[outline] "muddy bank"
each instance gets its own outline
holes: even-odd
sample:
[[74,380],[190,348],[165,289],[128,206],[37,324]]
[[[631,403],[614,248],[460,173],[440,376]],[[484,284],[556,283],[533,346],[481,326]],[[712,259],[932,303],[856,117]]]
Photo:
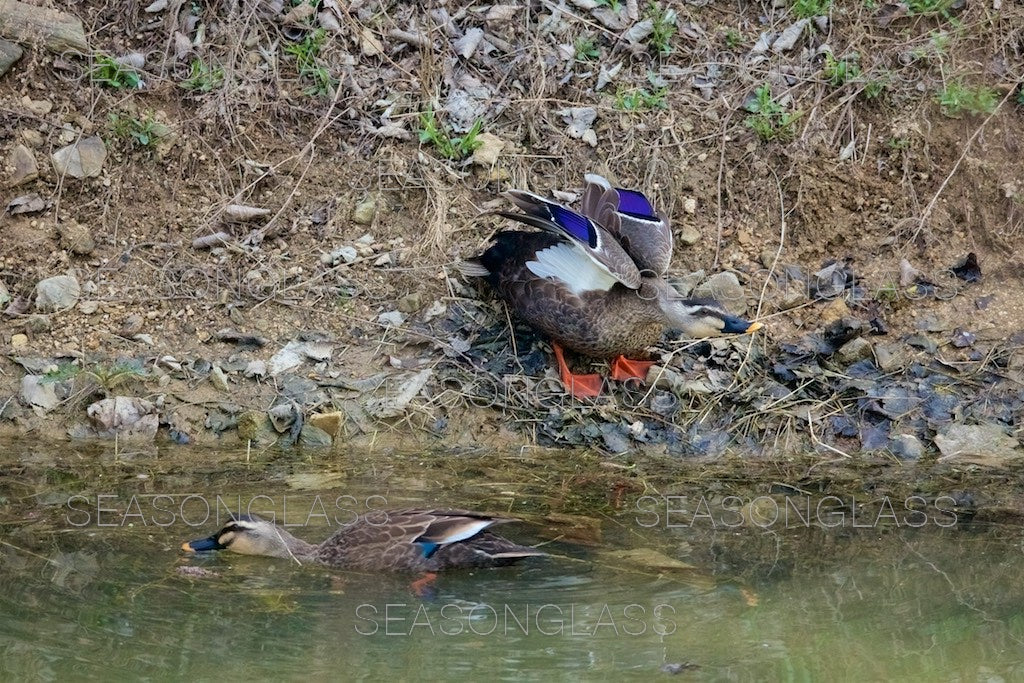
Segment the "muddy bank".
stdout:
[[[824,460],[1004,467],[1024,455],[1024,295],[1019,140],[1023,138],[1019,6],[943,10],[788,6],[732,11],[686,4],[425,8],[365,1],[340,14],[327,2],[309,14],[275,6],[114,8],[88,1],[75,7],[90,44],[70,50],[11,35],[25,53],[0,76],[5,211],[0,218],[0,433],[50,440],[116,438],[119,443],[290,444],[327,448],[378,443],[431,447],[582,446],[619,458],[640,452],[704,461],[733,457],[778,460],[807,451]],[[678,244],[671,274],[686,291],[720,272],[731,273],[742,290],[730,308],[766,323],[754,339],[664,342],[652,355],[661,362],[643,387],[614,384],[593,404],[569,400],[550,371],[550,350],[454,267],[479,250],[500,222],[474,219],[508,186],[575,194],[590,169],[648,193],[672,218]]]

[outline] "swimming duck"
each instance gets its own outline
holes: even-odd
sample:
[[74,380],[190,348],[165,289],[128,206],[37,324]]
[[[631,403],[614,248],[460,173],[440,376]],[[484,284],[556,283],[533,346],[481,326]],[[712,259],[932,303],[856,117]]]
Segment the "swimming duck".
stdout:
[[562,382],[575,397],[599,396],[603,379],[598,374],[574,375],[565,363],[563,347],[598,358],[612,358],[611,377],[617,380],[645,378],[652,361],[631,360],[626,357],[641,354],[660,339],[666,329],[674,328],[693,338],[753,332],[762,326],[729,314],[718,302],[708,299],[684,299],[663,277],[672,258],[673,240],[669,223],[641,192],[614,187],[600,175],[588,174],[580,213],[524,190],[509,190],[506,195],[523,213],[499,211],[494,214],[537,228],[542,232],[508,230],[498,233],[485,253],[464,263],[463,270],[467,275],[485,277],[493,288],[525,322],[551,338]]
[[278,525],[253,515],[238,515],[212,536],[184,543],[182,549],[188,552],[227,550],[243,554],[290,558],[302,563],[318,563],[341,569],[372,571],[420,571],[429,572],[457,568],[483,568],[509,565],[525,557],[546,555],[536,549],[518,544],[488,531],[489,527],[516,520],[494,517],[463,510],[401,509],[368,513],[345,525],[320,544],[312,544],[297,538]]

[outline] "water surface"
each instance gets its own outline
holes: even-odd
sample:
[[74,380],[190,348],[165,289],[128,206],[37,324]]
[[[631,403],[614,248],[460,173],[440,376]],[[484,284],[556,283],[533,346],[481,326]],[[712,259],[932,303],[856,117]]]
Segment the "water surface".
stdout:
[[[376,454],[315,455],[174,450],[132,453],[104,449],[59,451],[12,442],[0,454],[0,670],[4,677],[43,679],[178,678],[390,679],[613,680],[678,676],[692,680],[1001,680],[1024,680],[1024,592],[1019,576],[1024,538],[1017,527],[957,523],[926,508],[914,526],[872,516],[833,527],[812,523],[730,524],[700,516],[702,502],[714,517],[723,492],[718,482],[699,480],[663,506],[658,492],[615,484],[615,472],[590,458],[578,463],[566,454]],[[238,505],[275,516],[300,537],[319,542],[353,513],[376,507],[456,505],[521,516],[536,523],[503,527],[502,532],[522,542],[542,544],[553,556],[502,569],[443,574],[422,598],[409,588],[415,576],[360,574],[228,554],[188,556],[179,549],[182,541],[214,532],[218,516]],[[770,490],[751,482],[749,498]]]

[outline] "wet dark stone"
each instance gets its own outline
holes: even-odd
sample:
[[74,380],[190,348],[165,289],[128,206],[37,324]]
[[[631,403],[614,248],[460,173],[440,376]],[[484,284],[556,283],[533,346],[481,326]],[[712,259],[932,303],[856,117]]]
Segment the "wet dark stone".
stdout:
[[982,274],[975,252],[969,252],[966,257],[951,269],[955,276],[967,282],[972,283],[980,281]]
[[872,360],[868,359],[864,359],[850,365],[847,369],[847,374],[855,378],[868,378],[868,379],[880,377],[881,373]]
[[957,327],[952,337],[952,346],[959,348],[965,348],[973,345],[978,337],[973,333]]
[[922,349],[933,355],[937,350],[938,346],[935,341],[924,335],[916,334],[906,338],[906,343],[911,346]]
[[959,406],[959,401],[957,397],[948,395],[933,394],[925,398],[921,406],[924,415],[930,422],[939,424],[948,422],[953,419],[954,412]]
[[863,323],[859,320],[850,316],[845,316],[827,325],[823,333],[823,341],[834,350],[842,346],[853,339],[861,335],[863,331]]
[[614,454],[620,454],[629,450],[629,446],[630,440],[628,430],[620,424],[605,423],[600,426],[601,434],[605,448],[610,452]]
[[878,317],[874,317],[869,322],[869,334],[874,336],[885,335],[889,333],[889,329],[885,321]]
[[830,418],[831,427],[835,435],[848,438],[858,436],[859,432],[858,426],[853,419],[845,415],[835,415]]
[[884,449],[888,447],[891,424],[888,420],[884,420],[876,424],[866,423],[861,426],[860,435],[862,449],[866,451],[871,451]]

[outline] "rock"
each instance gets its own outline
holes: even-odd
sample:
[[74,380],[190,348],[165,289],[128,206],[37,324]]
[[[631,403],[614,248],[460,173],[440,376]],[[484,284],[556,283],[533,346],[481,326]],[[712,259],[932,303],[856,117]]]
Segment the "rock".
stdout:
[[693,298],[711,298],[717,301],[733,314],[740,315],[746,312],[747,307],[744,289],[740,284],[736,275],[730,272],[722,272],[711,276],[707,281],[696,288],[693,293]]
[[36,335],[50,331],[52,327],[52,324],[49,317],[45,315],[35,314],[29,316],[25,323],[25,328],[28,332]]
[[1003,427],[994,424],[974,425],[950,424],[941,430],[933,439],[941,453],[940,461],[949,461],[989,465],[1001,464],[1006,460],[1024,457],[1024,449],[1020,448],[1017,440],[1006,433]]
[[908,434],[903,434],[895,436],[891,441],[890,451],[899,458],[905,460],[918,460],[924,453],[924,446],[916,436]]
[[333,438],[336,438],[341,432],[346,420],[346,414],[340,410],[327,413],[315,413],[308,418],[307,423],[321,430]]
[[28,339],[27,335],[20,333],[16,333],[11,336],[11,347],[16,350],[25,348],[28,344]]
[[90,315],[94,313],[99,310],[99,302],[92,300],[81,301],[78,305],[78,309],[82,314]]
[[0,76],[3,76],[11,66],[21,58],[23,54],[22,48],[16,44],[0,38]]
[[496,164],[501,152],[506,145],[506,142],[497,136],[490,133],[482,133],[477,136],[476,140],[480,143],[476,150],[474,150],[472,157],[472,162],[479,166],[490,167]]
[[383,325],[390,327],[399,327],[405,322],[406,316],[399,311],[395,310],[383,313],[378,316],[378,322]]
[[38,178],[38,166],[34,154],[24,145],[20,144],[15,146],[8,158],[8,164],[11,169],[10,175],[7,183],[8,187],[14,187],[34,180]]
[[87,407],[87,414],[92,422],[92,435],[101,438],[117,438],[123,441],[149,442],[155,438],[159,423],[159,419],[154,404],[144,399],[120,396],[101,400]]
[[289,342],[279,351],[270,358],[270,376],[276,376],[299,365],[306,359],[316,362],[322,362],[330,359],[333,352],[333,346],[325,342],[302,342],[294,340]]
[[0,307],[6,306],[12,299],[12,298],[6,286],[3,282],[0,282]]
[[392,265],[393,259],[390,252],[383,254],[376,259],[373,264],[376,267],[384,267]]
[[685,197],[683,204],[683,208],[686,213],[691,215],[695,214],[697,205],[697,200],[693,197]]
[[253,360],[248,363],[243,372],[244,376],[247,378],[261,378],[266,376],[268,371],[267,364],[265,361],[259,360]]
[[23,402],[30,407],[40,416],[51,410],[59,404],[59,400],[56,394],[56,386],[54,382],[48,381],[45,375],[27,375],[22,378],[20,395]]
[[230,393],[230,387],[227,376],[219,366],[215,364],[212,368],[209,378],[211,382],[218,390],[226,393]]
[[22,97],[21,104],[24,108],[37,117],[44,117],[52,111],[53,107],[53,102],[47,99],[33,100],[26,95]]
[[805,303],[809,300],[803,291],[792,283],[786,289],[778,305],[781,310],[789,310]]
[[73,253],[80,255],[89,255],[95,248],[96,244],[89,230],[76,221],[72,219],[62,222],[57,226],[58,232],[65,247]]
[[342,261],[346,263],[351,263],[355,261],[359,255],[356,249],[351,246],[343,246],[321,256],[321,262],[327,265],[335,265]]
[[889,372],[901,367],[904,363],[903,355],[898,347],[880,345],[874,348],[875,359],[877,367],[884,372]]
[[685,225],[676,232],[676,237],[679,241],[681,243],[688,246],[695,244],[701,239],[701,233],[695,228],[689,225]]
[[820,321],[822,325],[826,325],[832,323],[850,315],[850,310],[844,300],[840,299],[833,299],[829,304],[822,309],[820,316]]
[[57,151],[51,157],[54,169],[59,176],[68,176],[79,179],[100,176],[107,153],[102,139],[98,136],[92,136],[80,140]]
[[841,360],[847,364],[851,364],[863,359],[871,358],[873,355],[871,342],[861,337],[857,337],[842,345],[838,350],[838,354]]
[[355,205],[352,216],[352,221],[361,225],[370,225],[373,221],[376,211],[377,205],[376,198],[371,197]]
[[63,275],[44,279],[37,284],[35,306],[40,312],[47,312],[58,311],[72,307],[77,303],[81,289],[75,276]]
[[270,419],[265,412],[257,411],[248,411],[240,414],[237,420],[237,431],[240,438],[244,441],[250,441],[258,443],[272,443],[278,438]]
[[409,314],[419,310],[423,305],[423,296],[421,292],[413,292],[399,298],[396,304],[398,311]]
[[299,444],[308,447],[327,447],[331,445],[333,441],[332,436],[323,430],[311,424],[306,424],[301,429],[299,436]]
[[42,146],[44,142],[44,139],[42,135],[39,131],[31,129],[25,129],[21,131],[21,136],[29,147],[38,148]]

